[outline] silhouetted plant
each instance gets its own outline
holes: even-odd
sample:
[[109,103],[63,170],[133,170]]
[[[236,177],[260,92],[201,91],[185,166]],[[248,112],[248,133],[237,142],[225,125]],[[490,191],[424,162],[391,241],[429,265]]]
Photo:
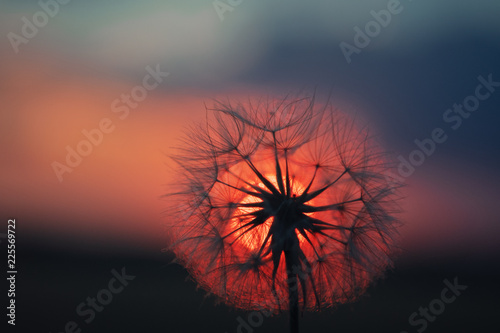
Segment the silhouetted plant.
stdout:
[[219,297],[224,302],[240,309],[255,310],[268,309],[274,313],[290,310],[290,332],[298,332],[298,309],[311,310],[324,308],[351,301],[364,292],[370,281],[379,276],[390,265],[398,221],[394,216],[399,183],[387,176],[388,164],[383,154],[365,130],[358,130],[352,121],[329,105],[318,107],[313,96],[298,99],[252,100],[244,103],[218,102],[207,113],[207,122],[191,127],[172,159],[177,166],[178,173],[168,195],[169,209],[168,233],[170,246],[180,261],[203,288]]

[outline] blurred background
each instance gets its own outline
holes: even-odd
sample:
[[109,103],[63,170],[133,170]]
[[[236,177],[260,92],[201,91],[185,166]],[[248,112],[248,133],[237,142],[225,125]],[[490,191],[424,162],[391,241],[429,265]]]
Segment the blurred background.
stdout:
[[[417,147],[413,141],[428,139],[435,128],[442,128],[448,138],[406,179],[402,236],[403,252],[385,278],[377,282],[361,300],[333,311],[304,314],[300,327],[306,332],[468,332],[479,329],[498,331],[500,260],[500,190],[500,86],[454,129],[443,117],[445,112],[474,93],[481,76],[500,83],[500,1],[391,1],[259,1],[231,0],[158,1],[96,1],[0,1],[0,140],[0,234],[2,252],[6,254],[7,219],[16,218],[17,309],[16,326],[7,332],[71,332],[66,323],[73,321],[82,332],[276,332],[287,326],[286,314],[243,329],[240,318],[248,322],[248,313],[232,310],[204,295],[181,266],[170,264],[173,255],[162,251],[166,246],[162,225],[165,202],[160,199],[170,179],[168,155],[187,125],[202,119],[214,98],[241,98],[264,95],[279,95],[291,91],[315,91],[343,111],[364,121],[387,150],[406,159]],[[113,270],[123,270],[136,277],[88,324],[76,311],[77,306],[108,286]],[[408,322],[412,314],[441,296],[445,279],[455,280],[469,287],[426,327]],[[158,85],[136,101],[124,100],[142,84],[144,77],[156,69]],[[90,147],[84,147],[85,132],[99,128],[104,120],[112,127]],[[393,11],[385,26],[369,23],[389,9]],[[77,160],[66,155],[78,148],[89,153]],[[359,36],[358,28],[365,33],[365,46]]]

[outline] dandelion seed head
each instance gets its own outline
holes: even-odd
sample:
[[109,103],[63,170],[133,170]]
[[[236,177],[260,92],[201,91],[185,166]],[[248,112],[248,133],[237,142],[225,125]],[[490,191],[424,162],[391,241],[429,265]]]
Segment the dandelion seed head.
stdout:
[[384,154],[365,130],[359,130],[352,121],[329,105],[317,106],[314,97],[251,100],[246,103],[217,102],[207,115],[207,122],[191,128],[172,159],[177,165],[176,180],[167,196],[169,207],[167,229],[171,249],[202,287],[230,305],[244,309],[267,309],[275,312],[289,308],[287,277],[291,274],[298,278],[298,302],[303,309],[314,310],[351,301],[363,293],[371,281],[381,275],[391,263],[399,221],[395,216],[399,183],[386,175],[390,166]]

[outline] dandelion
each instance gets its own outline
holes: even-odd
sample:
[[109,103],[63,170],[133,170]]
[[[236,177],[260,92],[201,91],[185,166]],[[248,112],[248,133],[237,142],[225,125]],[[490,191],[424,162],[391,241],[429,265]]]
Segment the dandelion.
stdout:
[[329,105],[318,107],[314,97],[294,98],[250,100],[244,103],[218,102],[207,113],[207,122],[191,127],[172,159],[177,167],[176,182],[168,194],[169,210],[168,234],[170,247],[200,286],[229,305],[245,310],[290,311],[290,332],[298,332],[299,310],[318,310],[354,300],[365,291],[370,281],[381,275],[392,263],[398,220],[394,217],[398,183],[387,176],[388,164],[383,153],[364,130],[358,130],[352,121]]

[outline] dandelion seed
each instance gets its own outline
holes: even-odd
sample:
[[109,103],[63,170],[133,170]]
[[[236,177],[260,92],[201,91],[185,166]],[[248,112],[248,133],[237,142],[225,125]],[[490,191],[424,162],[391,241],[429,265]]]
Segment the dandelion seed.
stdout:
[[290,311],[290,332],[298,332],[298,310],[318,310],[354,300],[365,291],[370,281],[382,274],[391,263],[398,220],[394,218],[396,193],[399,185],[395,180],[387,181],[386,170],[390,167],[382,153],[365,131],[358,131],[352,121],[329,106],[318,108],[312,98],[263,100],[235,104],[218,102],[208,114],[207,122],[189,132],[173,158],[179,168],[176,182],[168,195],[169,209],[168,235],[171,249],[202,287],[231,306],[248,310]]

